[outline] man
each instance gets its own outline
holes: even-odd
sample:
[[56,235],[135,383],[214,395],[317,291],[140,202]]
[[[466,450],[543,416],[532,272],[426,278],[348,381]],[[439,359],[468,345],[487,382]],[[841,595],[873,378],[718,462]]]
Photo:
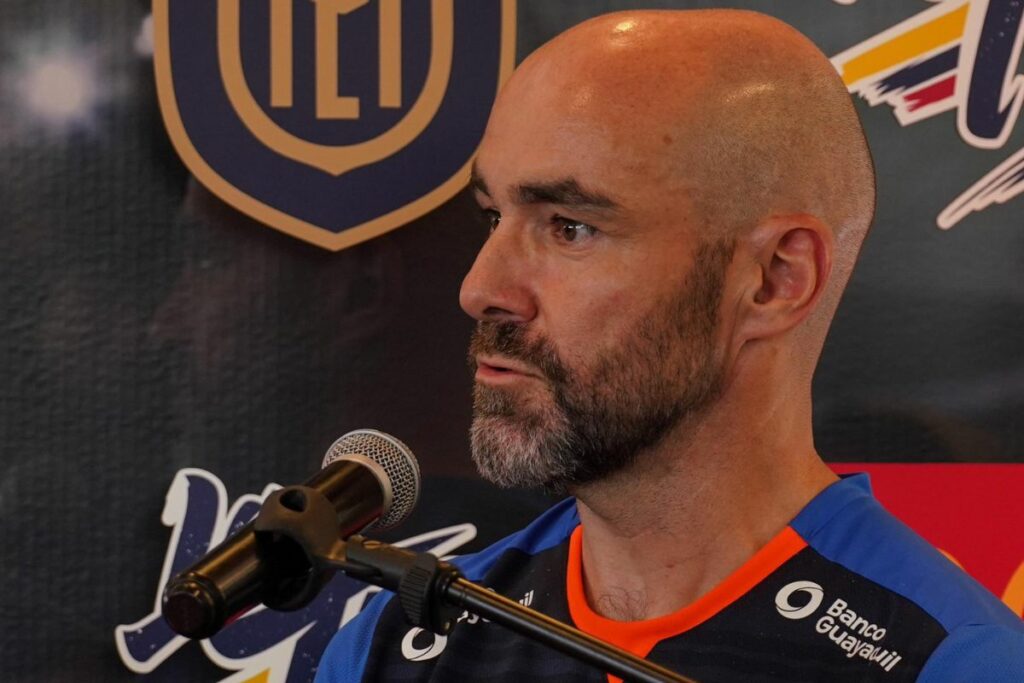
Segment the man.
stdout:
[[[484,476],[503,486],[537,485],[574,494],[522,532],[458,563],[471,579],[699,681],[1024,681],[1024,628],[1016,616],[876,504],[864,476],[838,481],[815,451],[811,430],[811,380],[827,329],[873,215],[874,181],[868,149],[849,97],[826,57],[794,29],[763,15],[738,11],[626,12],[595,18],[554,39],[525,61],[499,95],[474,167],[476,196],[492,230],[462,288],[461,304],[479,323],[470,348],[476,372],[472,442],[475,461]],[[409,629],[395,600],[378,599],[331,643],[317,680],[600,681],[602,674],[467,614],[447,639]]]

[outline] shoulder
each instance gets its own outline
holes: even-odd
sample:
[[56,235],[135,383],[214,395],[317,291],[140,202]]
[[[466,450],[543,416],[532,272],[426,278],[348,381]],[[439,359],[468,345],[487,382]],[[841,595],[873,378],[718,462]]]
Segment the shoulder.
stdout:
[[480,581],[490,568],[504,555],[510,551],[516,551],[529,555],[535,555],[565,542],[579,523],[575,499],[569,498],[562,501],[545,512],[525,528],[505,538],[477,553],[457,558],[453,561],[470,581]]
[[382,592],[374,597],[367,607],[333,636],[322,655],[316,672],[315,683],[349,683],[362,680],[377,623],[383,611],[393,594],[389,592]]
[[827,559],[913,602],[932,617],[949,633],[965,624],[989,623],[1003,626],[1011,630],[1024,630],[1024,623],[988,591],[912,530],[884,509],[873,496],[867,475],[855,475],[836,483],[813,500],[790,525],[807,541],[810,547]]
[[[364,679],[370,653],[375,640],[381,633],[394,631],[392,628],[383,628],[385,621],[401,619],[400,610],[388,609],[394,594],[386,590],[373,599],[360,614],[342,627],[332,638],[323,655],[317,672],[316,683],[352,682]],[[472,581],[480,581],[497,562],[511,552],[529,555],[535,555],[566,542],[573,530],[579,523],[574,499],[566,499],[549,509],[529,525],[479,552],[453,559],[453,563]],[[402,629],[410,628],[402,621]]]
[[836,483],[817,497],[798,515],[791,525],[813,550],[825,559],[870,582],[886,592],[910,602],[939,627],[942,637],[928,658],[920,680],[925,681],[1024,681],[1024,622],[1004,604],[921,537],[883,508],[873,496],[867,475],[856,475]]
[[966,624],[952,631],[933,653],[918,679],[919,683],[953,683],[961,681],[983,681],[987,683],[1019,683],[1024,680],[1024,631],[991,624]]

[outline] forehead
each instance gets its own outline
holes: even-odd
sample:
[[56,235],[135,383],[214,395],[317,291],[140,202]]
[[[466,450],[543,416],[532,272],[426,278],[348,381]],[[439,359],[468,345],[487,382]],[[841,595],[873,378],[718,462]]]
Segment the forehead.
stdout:
[[618,122],[612,112],[594,110],[583,98],[561,97],[556,93],[533,93],[516,98],[511,92],[496,105],[478,152],[475,168],[491,192],[513,192],[522,185],[560,183],[570,178],[579,186],[598,191],[624,205],[644,187],[664,176],[665,149],[653,146],[641,135],[633,134]]

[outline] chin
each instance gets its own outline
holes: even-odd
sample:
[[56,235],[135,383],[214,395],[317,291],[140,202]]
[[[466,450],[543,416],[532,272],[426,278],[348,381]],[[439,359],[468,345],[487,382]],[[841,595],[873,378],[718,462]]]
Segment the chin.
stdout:
[[474,419],[470,434],[473,459],[481,476],[501,488],[542,488],[550,492],[565,492],[565,458],[551,447],[549,433],[539,425],[516,423],[506,417],[479,416]]

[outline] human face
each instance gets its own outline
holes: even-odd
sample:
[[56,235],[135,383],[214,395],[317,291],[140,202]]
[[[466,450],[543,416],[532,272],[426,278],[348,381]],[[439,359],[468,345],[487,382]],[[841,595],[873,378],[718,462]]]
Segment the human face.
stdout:
[[472,436],[473,456],[483,476],[503,486],[543,486],[556,490],[571,490],[622,469],[686,418],[698,415],[718,396],[723,374],[717,323],[723,282],[732,251],[731,245],[696,241],[679,215],[680,197],[669,190],[661,167],[639,157],[643,149],[619,146],[604,126],[560,125],[527,115],[505,117],[498,107],[478,156],[476,180],[477,198],[493,229],[463,285],[460,303],[478,322],[469,357],[476,369]]
[[[561,493],[605,477],[630,465],[640,452],[658,443],[674,426],[704,410],[717,396],[723,382],[715,346],[716,313],[728,247],[709,244],[702,248],[702,257],[685,289],[667,302],[659,303],[617,347],[588,359],[586,368],[568,367],[546,337],[529,338],[526,326],[511,322],[480,321],[470,344],[470,363],[477,368],[471,441],[473,458],[483,477],[503,487],[539,486]],[[533,378],[546,385],[539,397],[516,391],[514,383],[503,380],[509,368],[529,368]]]

